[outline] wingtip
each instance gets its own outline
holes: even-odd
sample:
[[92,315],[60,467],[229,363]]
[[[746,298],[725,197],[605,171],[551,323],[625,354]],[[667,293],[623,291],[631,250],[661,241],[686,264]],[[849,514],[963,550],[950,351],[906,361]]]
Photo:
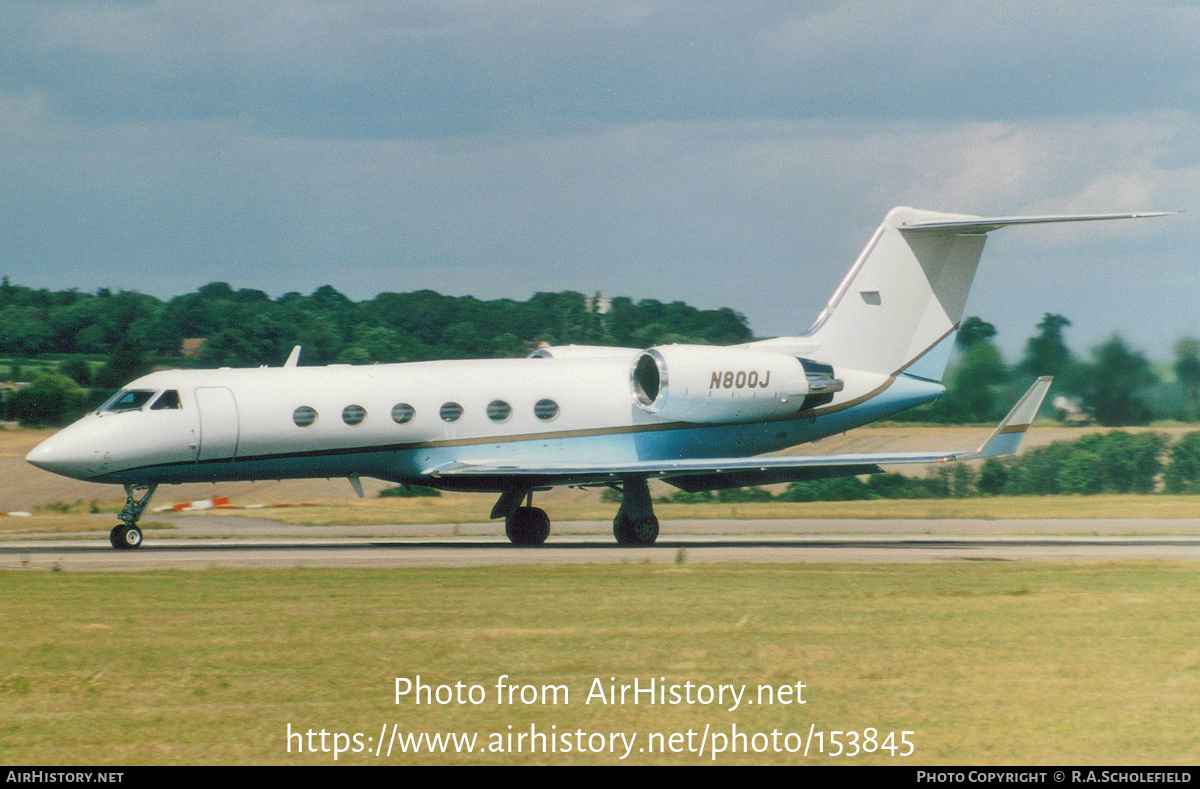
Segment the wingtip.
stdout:
[[1035,418],[1053,381],[1052,376],[1043,376],[1038,378],[1017,402],[988,438],[970,458],[991,457],[1015,453],[1030,425]]

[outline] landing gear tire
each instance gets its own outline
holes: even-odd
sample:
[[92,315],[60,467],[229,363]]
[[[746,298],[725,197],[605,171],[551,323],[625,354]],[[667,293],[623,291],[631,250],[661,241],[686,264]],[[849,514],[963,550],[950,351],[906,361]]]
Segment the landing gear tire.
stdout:
[[110,531],[110,543],[113,548],[120,550],[130,550],[138,548],[142,544],[143,536],[140,528],[134,525],[119,524]]
[[628,519],[623,504],[613,522],[613,533],[619,545],[628,546],[648,546],[654,544],[659,534],[659,523],[657,518],[653,516],[636,519]]
[[522,546],[539,546],[544,544],[550,532],[550,521],[544,510],[536,507],[517,507],[506,518],[505,527],[506,535],[512,544]]

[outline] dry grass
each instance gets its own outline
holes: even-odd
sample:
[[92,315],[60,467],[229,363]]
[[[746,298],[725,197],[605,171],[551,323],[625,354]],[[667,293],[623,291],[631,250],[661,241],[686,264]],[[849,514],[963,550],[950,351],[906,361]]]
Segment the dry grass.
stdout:
[[[1200,519],[1200,497],[1176,495],[1130,495],[996,497],[964,499],[792,503],[774,502],[728,504],[656,504],[656,512],[660,519],[800,519],[823,520],[855,519],[976,520],[1022,519]],[[448,524],[487,522],[493,498],[479,494],[457,494],[437,498],[341,500],[317,500],[310,505],[259,509],[203,510],[203,516],[265,519],[292,525],[324,526],[337,525]],[[77,505],[67,514],[52,508],[40,510],[31,517],[0,517],[0,534],[67,533],[108,529],[116,522],[113,514],[93,515],[86,511],[90,505]],[[555,521],[612,520],[617,505],[599,500],[595,493],[567,492],[540,503]],[[149,514],[143,524],[148,528],[170,528]]]
[[[803,503],[773,502],[726,504],[656,504],[655,510],[660,519],[761,519],[784,518],[826,519],[993,519],[1200,518],[1200,497],[1156,495],[1100,495],[1096,496],[1042,496],[928,500],[883,500]],[[486,521],[492,498],[478,495],[432,499],[396,500],[370,500],[350,502],[317,502],[315,506],[279,509],[221,510],[220,514],[232,517],[247,516],[300,525],[447,523],[466,523]],[[584,499],[559,501],[544,505],[554,520],[605,520],[614,517],[617,504]]]

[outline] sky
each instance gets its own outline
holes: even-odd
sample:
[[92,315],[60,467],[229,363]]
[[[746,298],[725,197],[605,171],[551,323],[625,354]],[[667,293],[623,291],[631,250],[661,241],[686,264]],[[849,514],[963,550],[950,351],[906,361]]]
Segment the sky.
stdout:
[[745,315],[759,337],[806,330],[888,209],[897,205],[981,215],[1172,210],[1180,215],[1129,222],[1003,229],[991,235],[966,311],[996,325],[1000,347],[1015,361],[1045,311],[1068,316],[1067,342],[1081,355],[1116,332],[1153,359],[1169,359],[1174,341],[1200,332],[1200,4],[1188,2],[921,2],[745,2],[582,0],[387,2],[379,0],[5,0],[0,6],[0,274],[29,287],[137,290],[167,299],[216,280],[277,295],[331,285],[359,301],[381,292],[425,289],[489,299],[565,290],[731,308]]

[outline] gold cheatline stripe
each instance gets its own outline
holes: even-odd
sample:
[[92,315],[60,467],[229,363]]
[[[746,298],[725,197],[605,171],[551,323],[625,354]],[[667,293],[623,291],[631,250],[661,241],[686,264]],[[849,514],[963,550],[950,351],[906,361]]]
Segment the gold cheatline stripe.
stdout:
[[877,388],[855,399],[838,404],[816,409],[806,412],[802,416],[798,415],[789,416],[783,419],[805,418],[815,416],[820,416],[841,411],[860,404],[876,396],[891,386],[899,375],[936,347],[951,334],[957,330],[960,325],[956,323],[929,346],[894,372]]

